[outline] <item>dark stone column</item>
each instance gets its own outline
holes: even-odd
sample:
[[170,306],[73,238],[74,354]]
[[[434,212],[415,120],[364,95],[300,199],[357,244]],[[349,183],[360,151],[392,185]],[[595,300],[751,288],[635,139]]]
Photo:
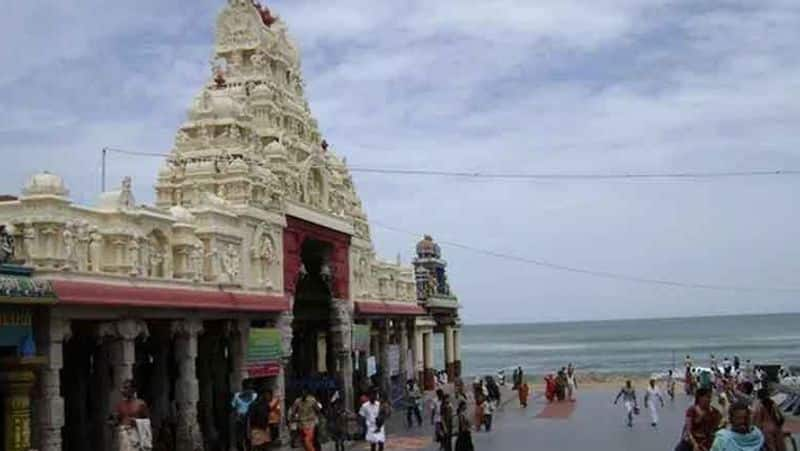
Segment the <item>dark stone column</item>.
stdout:
[[178,379],[175,384],[175,397],[177,412],[176,451],[195,451],[203,447],[202,433],[198,421],[198,415],[197,404],[199,400],[199,384],[196,372],[196,360],[198,352],[198,336],[204,328],[201,321],[192,319],[172,322],[171,329],[174,339],[175,357],[178,368]]
[[339,300],[333,299],[331,306],[331,330],[332,348],[335,355],[336,366],[333,370],[338,381],[345,406],[352,406],[354,402],[353,379],[352,342],[352,310],[350,302],[343,300]]
[[34,448],[44,451],[62,451],[62,429],[65,424],[65,403],[61,393],[60,373],[63,366],[63,344],[71,336],[70,321],[60,318],[54,317],[52,311],[43,315],[42,321],[38,326],[36,331],[37,345],[41,354],[47,357],[47,363],[40,369],[38,377],[38,397],[35,401],[36,425],[36,433]]

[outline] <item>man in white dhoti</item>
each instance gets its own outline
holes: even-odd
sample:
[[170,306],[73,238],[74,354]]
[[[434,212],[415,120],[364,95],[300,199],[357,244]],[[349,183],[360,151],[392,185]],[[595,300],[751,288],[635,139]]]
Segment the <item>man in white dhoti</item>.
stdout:
[[636,394],[631,381],[627,380],[625,386],[620,391],[616,397],[614,402],[615,406],[622,397],[626,411],[627,427],[633,427],[633,422],[634,414],[638,414],[638,406]]
[[644,399],[645,407],[649,407],[651,419],[651,425],[656,428],[659,418],[656,403],[656,397],[663,409],[664,403],[660,389],[658,388],[654,379],[651,379]]
[[385,431],[385,422],[388,415],[388,406],[379,401],[376,391],[372,391],[369,396],[369,400],[362,405],[359,411],[359,415],[364,419],[366,426],[366,440],[370,445],[371,451],[384,451],[386,438]]
[[116,406],[112,415],[112,424],[116,426],[116,435],[115,442],[118,451],[148,451],[152,449],[152,434],[149,416],[149,410],[145,402],[136,397],[136,386],[132,380],[126,380],[123,384],[121,391],[123,398]]

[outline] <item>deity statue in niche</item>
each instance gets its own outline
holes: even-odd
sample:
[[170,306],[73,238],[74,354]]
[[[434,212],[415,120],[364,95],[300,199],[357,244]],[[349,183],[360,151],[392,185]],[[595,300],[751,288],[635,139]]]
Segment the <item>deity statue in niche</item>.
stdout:
[[139,244],[138,239],[134,237],[129,241],[127,249],[128,255],[128,265],[130,268],[130,276],[137,276],[141,275],[140,245]]
[[102,235],[96,227],[93,227],[90,233],[89,256],[93,272],[102,272],[102,263],[104,239]]
[[89,224],[82,220],[76,227],[76,247],[75,254],[77,262],[77,270],[81,272],[88,271],[89,257],[89,245],[91,241],[89,230]]
[[198,132],[198,138],[201,144],[206,145],[210,143],[211,139],[207,127],[203,126],[200,126]]
[[13,234],[8,230],[6,225],[0,223],[0,263],[5,263],[10,261],[14,256],[14,248],[15,250]]
[[181,147],[189,142],[189,137],[185,131],[183,129],[179,129],[177,133],[176,134],[175,140],[175,144],[177,147]]
[[323,188],[321,176],[318,171],[311,171],[309,179],[308,203],[315,207],[320,208],[322,207]]
[[28,265],[32,265],[33,259],[37,257],[38,233],[35,227],[32,223],[29,222],[24,225],[23,238],[23,249],[24,257]]
[[76,224],[70,221],[66,224],[62,233],[63,251],[63,255],[66,262],[66,268],[72,268],[75,260],[75,235],[74,231]]
[[203,279],[204,271],[204,255],[203,246],[200,244],[196,244],[191,248],[190,258],[190,262],[191,272],[193,273],[195,282],[199,282]]
[[222,271],[227,277],[230,283],[235,283],[238,279],[240,271],[240,256],[238,251],[233,244],[228,244],[225,252],[222,256]]

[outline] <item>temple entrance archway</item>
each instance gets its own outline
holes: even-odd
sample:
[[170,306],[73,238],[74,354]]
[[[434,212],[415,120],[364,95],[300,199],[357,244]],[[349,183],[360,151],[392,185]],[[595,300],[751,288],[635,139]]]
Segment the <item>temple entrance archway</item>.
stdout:
[[328,392],[334,389],[331,374],[335,367],[335,356],[329,334],[331,328],[332,276],[330,257],[333,247],[330,243],[308,238],[303,241],[300,254],[301,264],[297,280],[293,313],[294,317],[293,326],[292,355],[289,372],[291,376],[287,396],[290,400],[300,395],[303,389],[307,389],[324,399]]
[[293,217],[287,217],[287,227],[284,232],[284,278],[287,295],[293,298],[292,355],[288,365],[286,377],[286,400],[290,403],[306,388],[320,397],[320,401],[326,401],[334,390],[339,390],[349,404],[352,399],[352,367],[350,343],[350,326],[353,320],[347,312],[349,308],[349,257],[350,235]]

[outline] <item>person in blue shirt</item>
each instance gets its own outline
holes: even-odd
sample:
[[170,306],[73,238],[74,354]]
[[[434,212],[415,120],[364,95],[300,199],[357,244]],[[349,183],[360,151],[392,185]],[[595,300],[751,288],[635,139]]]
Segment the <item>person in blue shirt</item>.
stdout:
[[713,444],[710,451],[760,451],[764,444],[764,437],[761,431],[756,427],[752,425],[750,408],[746,403],[740,402],[733,403],[729,410],[729,416],[730,428],[717,431]]
[[236,446],[239,451],[243,451],[247,449],[246,444],[248,440],[248,428],[247,423],[250,407],[258,398],[258,394],[252,390],[248,389],[234,394],[232,399],[231,404],[235,418],[235,430]]

